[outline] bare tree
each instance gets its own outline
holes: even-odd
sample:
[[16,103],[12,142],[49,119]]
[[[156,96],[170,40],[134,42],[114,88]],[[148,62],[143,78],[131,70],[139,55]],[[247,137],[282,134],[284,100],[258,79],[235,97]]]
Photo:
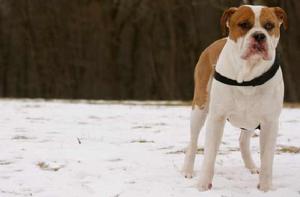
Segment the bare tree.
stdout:
[[[0,76],[0,96],[5,97],[33,97],[58,98],[115,99],[191,99],[193,91],[193,75],[194,67],[201,51],[213,41],[221,37],[219,22],[222,12],[229,7],[238,6],[243,3],[252,4],[262,3],[262,1],[222,0],[163,0],[159,1],[145,0],[52,0],[45,1],[32,0],[0,0]],[[297,12],[300,3],[294,0],[288,1],[264,1],[270,5],[281,5],[289,12],[291,27],[288,32],[283,34],[280,50],[284,51],[282,60],[287,87],[286,99],[290,101],[298,101],[300,82],[297,78],[298,68],[294,66],[298,62],[299,32],[296,27],[300,17]]]

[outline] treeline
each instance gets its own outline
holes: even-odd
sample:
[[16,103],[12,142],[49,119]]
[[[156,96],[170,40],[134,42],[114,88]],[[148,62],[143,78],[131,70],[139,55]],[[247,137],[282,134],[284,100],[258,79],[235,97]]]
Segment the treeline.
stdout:
[[[0,97],[55,98],[110,99],[174,99],[191,100],[193,92],[193,70],[201,51],[213,41],[222,36],[219,25],[219,19],[225,8],[238,5],[246,1],[218,0],[83,0],[1,0],[0,7]],[[300,2],[293,0],[288,1],[266,1],[270,4],[282,6],[288,12],[290,28],[287,32],[282,34],[282,39],[279,49],[282,53],[282,60],[286,84],[286,101],[300,101],[300,69],[298,65],[300,61],[300,41],[298,25],[300,18]]]

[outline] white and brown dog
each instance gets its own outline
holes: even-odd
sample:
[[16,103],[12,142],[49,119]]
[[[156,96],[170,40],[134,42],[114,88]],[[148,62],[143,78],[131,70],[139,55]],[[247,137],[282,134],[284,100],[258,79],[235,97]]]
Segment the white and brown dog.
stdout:
[[[201,55],[195,69],[195,85],[193,103],[193,107],[191,115],[191,137],[189,146],[186,153],[183,169],[183,173],[186,178],[192,177],[199,133],[208,114],[204,156],[201,172],[199,186],[199,190],[209,190],[212,186],[212,181],[214,173],[214,167],[217,153],[222,136],[225,122],[227,120],[233,125],[241,129],[240,140],[240,147],[241,153],[245,166],[253,173],[259,173],[259,181],[258,188],[263,191],[269,191],[272,181],[272,168],[278,130],[279,118],[283,102],[284,88],[282,72],[276,60],[276,49],[280,35],[280,28],[282,24],[287,29],[287,16],[283,9],[276,7],[252,6],[245,5],[238,8],[231,8],[225,11],[221,19],[221,24],[225,30],[229,28],[229,36],[215,42],[206,49]],[[261,164],[260,169],[257,168],[251,156],[249,144],[252,133],[260,125],[260,152]]]

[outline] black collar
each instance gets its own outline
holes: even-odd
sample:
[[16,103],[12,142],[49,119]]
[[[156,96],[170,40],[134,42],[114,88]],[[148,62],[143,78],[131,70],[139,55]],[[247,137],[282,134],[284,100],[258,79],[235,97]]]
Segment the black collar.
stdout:
[[268,70],[260,76],[257,77],[249,81],[245,81],[241,83],[239,83],[235,80],[230,79],[222,75],[216,71],[215,70],[214,77],[217,81],[218,81],[228,85],[237,86],[258,86],[263,84],[272,78],[276,73],[279,68],[280,67],[278,58],[278,54],[276,54],[275,60],[273,64],[270,68],[269,70]]

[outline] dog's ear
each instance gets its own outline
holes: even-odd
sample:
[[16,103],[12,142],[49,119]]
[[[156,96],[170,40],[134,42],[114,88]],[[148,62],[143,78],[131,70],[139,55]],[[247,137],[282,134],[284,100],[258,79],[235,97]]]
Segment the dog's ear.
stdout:
[[232,7],[224,11],[224,12],[222,16],[220,21],[222,33],[225,35],[227,34],[227,27],[229,27],[229,23],[228,23],[230,18],[237,10],[237,8],[236,7]]
[[272,8],[275,14],[280,21],[280,24],[283,24],[284,29],[287,30],[288,26],[288,21],[286,12],[281,8],[279,7],[275,7],[273,8]]

